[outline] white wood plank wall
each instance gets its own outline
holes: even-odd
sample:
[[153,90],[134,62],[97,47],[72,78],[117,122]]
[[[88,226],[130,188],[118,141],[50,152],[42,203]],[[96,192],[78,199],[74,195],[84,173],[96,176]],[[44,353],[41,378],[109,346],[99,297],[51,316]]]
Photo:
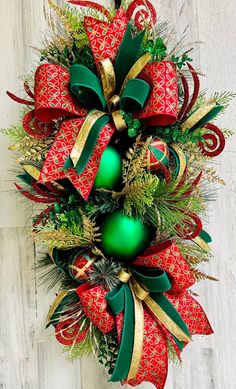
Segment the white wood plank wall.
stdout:
[[[44,320],[53,295],[46,295],[36,288],[34,269],[34,248],[25,225],[29,220],[32,210],[21,206],[22,198],[13,195],[13,174],[9,171],[14,170],[14,158],[7,149],[9,144],[7,139],[1,137],[0,170],[0,278],[0,334],[1,338],[0,355],[0,389],[109,389],[121,388],[119,384],[108,384],[102,369],[92,358],[74,363],[67,362],[59,344],[44,331]],[[236,215],[236,149],[236,138],[232,138],[227,146],[226,151],[219,160],[218,171],[227,182],[227,186],[217,192],[218,197],[217,202],[210,207],[209,218],[204,222],[209,223],[208,229],[214,239],[213,248],[215,259],[203,269],[221,279],[219,283],[202,282],[194,289],[201,294],[200,301],[207,311],[215,331],[215,335],[208,337],[195,337],[194,342],[183,352],[183,363],[181,367],[170,365],[166,389],[235,389],[236,343],[236,243],[235,235]],[[235,0],[186,0],[182,15],[176,27],[177,34],[179,38],[188,24],[188,41],[205,42],[197,45],[194,54],[195,63],[206,75],[202,80],[202,88],[208,88],[209,92],[228,90],[236,92],[236,30],[235,26],[236,14]],[[4,128],[18,120],[20,106],[6,98],[5,90],[22,91],[22,86],[18,76],[29,71],[35,63],[36,58],[29,46],[40,45],[40,35],[46,28],[43,10],[43,0],[0,0],[0,127]],[[162,21],[166,18],[175,24],[183,2],[179,0],[160,0],[155,4]],[[235,128],[235,116],[236,101],[218,123],[223,127]],[[153,387],[149,384],[144,384],[139,387],[145,389]]]

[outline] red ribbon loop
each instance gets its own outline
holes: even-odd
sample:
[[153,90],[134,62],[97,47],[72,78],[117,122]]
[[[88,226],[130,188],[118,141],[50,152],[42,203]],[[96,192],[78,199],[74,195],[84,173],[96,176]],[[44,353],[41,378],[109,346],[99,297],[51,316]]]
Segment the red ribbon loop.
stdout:
[[166,61],[156,62],[147,64],[144,68],[139,77],[148,83],[151,88],[149,95],[144,108],[138,115],[139,119],[145,119],[145,122],[150,125],[171,125],[177,120],[178,110],[178,94],[177,75],[176,66],[173,62]]
[[195,282],[195,278],[192,272],[188,263],[184,259],[176,243],[176,242],[169,240],[158,245],[149,247],[133,264],[135,265],[147,267],[152,268],[159,268],[166,271],[170,277],[172,286],[171,293],[177,293],[182,292],[193,285]]
[[44,123],[48,123],[53,120],[65,117],[77,116],[82,117],[86,116],[87,110],[79,106],[78,102],[70,92],[69,88],[70,78],[69,72],[64,68],[58,65],[50,64],[44,64],[39,66],[35,74],[35,96],[36,118]]
[[108,311],[108,304],[105,298],[107,291],[101,286],[97,286],[93,287],[90,283],[85,283],[78,287],[76,291],[79,297],[85,314],[100,331],[104,333],[108,333],[112,331],[115,327],[115,323],[113,315]]

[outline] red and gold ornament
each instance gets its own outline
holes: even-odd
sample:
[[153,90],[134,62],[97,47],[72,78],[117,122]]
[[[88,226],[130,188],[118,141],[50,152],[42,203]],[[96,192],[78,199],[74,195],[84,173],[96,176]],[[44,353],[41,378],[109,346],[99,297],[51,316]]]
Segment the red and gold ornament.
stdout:
[[69,271],[70,275],[73,279],[78,281],[87,279],[89,271],[93,268],[93,264],[96,258],[93,253],[89,250],[85,250],[87,251],[80,251],[72,254],[69,261]]
[[157,137],[153,137],[147,151],[147,157],[146,161],[147,165],[147,169],[152,172],[156,172],[161,169],[162,165],[167,166],[168,166],[169,160],[169,149],[166,143],[159,138]]

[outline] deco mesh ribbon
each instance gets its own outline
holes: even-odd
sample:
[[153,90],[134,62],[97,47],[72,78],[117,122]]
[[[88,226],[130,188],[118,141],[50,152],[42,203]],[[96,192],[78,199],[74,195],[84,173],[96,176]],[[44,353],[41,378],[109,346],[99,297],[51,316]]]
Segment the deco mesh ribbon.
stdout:
[[65,36],[59,38],[54,32],[51,42],[47,40],[40,51],[42,63],[35,70],[33,82],[25,81],[24,88],[27,98],[21,98],[7,91],[10,98],[24,106],[22,123],[5,132],[18,141],[9,148],[18,154],[22,172],[16,177],[23,183],[15,183],[16,189],[28,200],[48,205],[33,219],[33,237],[47,248],[44,256],[38,260],[37,271],[41,282],[51,288],[58,284],[59,291],[48,313],[46,326],[55,326],[55,337],[65,348],[73,359],[93,351],[108,370],[111,382],[119,381],[134,386],[149,380],[157,389],[165,388],[169,359],[179,360],[184,347],[197,335],[210,335],[213,331],[205,313],[199,303],[192,297],[195,293],[191,289],[198,279],[216,280],[198,269],[198,265],[209,260],[211,237],[203,227],[201,217],[205,212],[208,194],[207,181],[223,183],[214,170],[206,166],[208,161],[222,152],[225,146],[225,134],[212,122],[226,107],[231,97],[228,93],[216,94],[208,100],[200,92],[200,80],[187,53],[179,54],[181,48],[168,48],[168,36],[162,34],[153,5],[147,0],[135,0],[129,3],[115,2],[115,9],[107,9],[91,1],[74,0],[61,9],[50,0],[50,5],[60,19]]

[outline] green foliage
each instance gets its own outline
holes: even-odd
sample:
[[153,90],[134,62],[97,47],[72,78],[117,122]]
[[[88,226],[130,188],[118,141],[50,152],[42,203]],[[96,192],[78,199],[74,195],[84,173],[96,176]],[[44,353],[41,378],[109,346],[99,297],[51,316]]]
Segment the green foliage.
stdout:
[[[78,217],[75,216],[75,212],[72,212],[72,219],[69,219],[69,223],[67,218],[63,219],[64,224],[58,225],[56,221],[49,221],[44,225],[38,225],[36,230],[33,235],[36,242],[41,243],[46,245],[50,248],[68,249],[76,247],[82,247],[93,246],[95,242],[98,242],[100,237],[99,230],[94,221],[84,214],[82,209],[78,208],[77,210],[78,214]],[[69,211],[69,216],[71,213]]]
[[222,133],[223,132],[225,139],[227,139],[235,134],[235,132],[233,130],[229,129],[224,128],[226,129],[221,129]]
[[111,192],[110,191],[96,190],[94,197],[94,200],[96,204],[96,206],[95,206],[97,211],[103,213],[103,214],[107,213],[111,213],[121,207],[121,203],[119,198],[117,197],[114,198],[111,194]]
[[176,126],[162,128],[164,127],[157,127],[155,131],[156,131],[156,135],[166,142],[167,144],[176,143],[188,143],[188,142],[196,144],[200,141],[204,142],[204,139],[202,135],[202,129],[199,129],[193,132],[190,131],[192,130],[187,129],[187,130],[183,132],[178,125],[174,125]]
[[182,69],[187,64],[185,63],[190,62],[194,61],[188,56],[188,52],[185,53],[181,55],[183,56],[177,56],[173,54],[171,57],[171,61],[175,63],[176,63],[176,65],[178,69]]
[[149,138],[144,142],[140,141],[140,136],[138,136],[132,148],[129,149],[126,155],[127,157],[125,161],[124,159],[123,166],[123,183],[127,186],[129,185],[136,176],[138,174],[142,171],[145,165],[146,161],[146,154],[151,138]]
[[60,285],[63,280],[65,276],[63,272],[59,269],[48,254],[45,254],[45,255],[38,259],[36,263],[36,269],[37,281],[38,285],[44,287],[47,292],[51,290],[56,286]]
[[143,53],[149,52],[152,56],[152,59],[157,61],[161,61],[165,59],[167,55],[167,48],[165,44],[164,43],[163,39],[159,36],[155,41],[151,40],[151,39],[145,42],[143,49]]
[[171,340],[167,338],[167,342],[168,356],[169,360],[178,365],[180,365],[181,361],[178,356],[176,352],[175,348]]
[[[224,91],[225,92],[215,93],[211,96],[209,100],[214,100],[218,105],[223,106],[224,106],[224,109],[220,112],[222,115],[227,108],[232,100],[233,99],[235,98],[236,94],[236,93]],[[197,100],[193,108],[190,113],[190,115],[202,105],[208,101],[205,92],[204,92],[199,95]]]
[[160,221],[159,229],[158,233],[166,237],[176,237],[178,231],[176,230],[177,225],[180,226],[185,224],[186,220],[191,219],[186,214],[187,211],[195,213],[199,215],[205,212],[205,203],[202,198],[199,190],[195,190],[189,195],[184,194],[191,188],[191,183],[188,182],[178,188],[178,181],[174,179],[169,183],[164,182],[166,181],[160,181],[154,195],[154,203],[158,212]]
[[204,263],[209,262],[212,257],[212,255],[211,251],[207,251],[202,248],[199,246],[191,242],[191,243],[182,242],[180,239],[178,242],[178,246],[182,254],[184,259],[188,262],[190,266],[195,266],[201,263]]
[[117,335],[115,331],[114,331],[104,335],[100,340],[99,344],[98,357],[99,362],[108,370],[108,374],[112,374],[115,366],[119,349],[118,346],[118,342]]
[[[47,153],[52,145],[54,141],[53,137],[41,138],[35,138],[28,135],[25,135],[23,138],[16,143],[14,145],[10,146],[10,150],[15,151],[20,157],[20,161],[30,160],[36,162],[40,162],[44,161],[45,158]],[[20,136],[19,132],[17,136]]]
[[225,106],[226,109],[228,105],[229,105],[233,98],[234,99],[236,97],[236,93],[235,93],[224,91],[225,92],[218,93],[214,93],[211,98],[217,102],[217,104]]
[[95,66],[93,56],[90,47],[87,45],[78,48],[78,44],[74,40],[69,43],[65,42],[59,46],[57,42],[51,42],[50,46],[48,46],[40,51],[41,56],[40,59],[42,61],[46,60],[51,63],[59,64],[68,68],[72,65],[77,63],[87,67],[94,72]]
[[157,176],[142,171],[137,175],[135,176],[134,180],[130,183],[125,192],[124,204],[123,204],[125,212],[130,215],[135,215],[141,217],[145,214],[146,208],[151,206],[153,202],[153,196],[158,184],[159,180]]
[[6,129],[1,129],[0,132],[4,135],[8,137],[13,141],[15,142],[19,142],[23,140],[26,136],[27,135],[23,127],[22,123],[18,123],[18,124],[12,126]]

